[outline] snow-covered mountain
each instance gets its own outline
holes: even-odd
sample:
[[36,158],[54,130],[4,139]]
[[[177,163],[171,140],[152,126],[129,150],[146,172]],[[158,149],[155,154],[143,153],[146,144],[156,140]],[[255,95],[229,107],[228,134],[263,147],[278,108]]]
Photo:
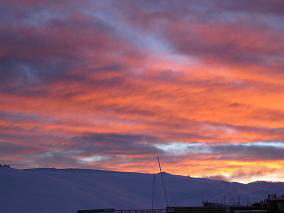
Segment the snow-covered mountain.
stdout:
[[[106,208],[126,209],[141,208],[151,208],[152,201],[153,181],[154,175],[150,174],[105,171],[97,170],[71,169],[38,169],[20,170],[2,167],[0,170],[0,212],[7,213],[74,213],[79,209]],[[194,178],[163,173],[170,205],[201,205],[202,200],[217,201],[223,201],[225,196],[227,201],[232,200],[235,196],[235,201],[241,197],[241,202],[246,203],[260,200],[264,198],[269,194],[275,193],[279,195],[284,193],[284,183],[255,182],[246,184],[201,178]],[[165,207],[165,199],[161,181],[160,175],[155,175],[155,187],[154,200],[155,208],[160,208]]]

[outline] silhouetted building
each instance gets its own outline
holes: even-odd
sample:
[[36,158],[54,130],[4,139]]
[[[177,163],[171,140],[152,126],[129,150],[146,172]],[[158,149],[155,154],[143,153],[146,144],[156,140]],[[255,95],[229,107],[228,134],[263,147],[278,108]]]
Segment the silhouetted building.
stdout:
[[195,207],[194,206],[182,207],[176,206],[166,207],[166,209],[149,209],[127,210],[104,209],[84,210],[79,210],[78,213],[108,213],[112,212],[113,213],[284,213],[284,195],[278,198],[275,193],[274,195],[268,195],[268,198],[262,201],[255,203],[251,205],[246,205],[239,203],[241,202],[229,204],[227,203],[223,203],[203,202],[203,206]]
[[275,193],[274,195],[268,195],[268,198],[261,202],[264,207],[272,213],[284,213],[284,196],[282,195],[281,197],[277,197]]

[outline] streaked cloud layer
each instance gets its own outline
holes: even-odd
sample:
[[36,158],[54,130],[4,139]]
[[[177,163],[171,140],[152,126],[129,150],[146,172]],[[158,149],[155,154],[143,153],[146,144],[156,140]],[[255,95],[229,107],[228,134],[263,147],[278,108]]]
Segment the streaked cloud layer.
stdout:
[[161,1],[134,0],[106,1],[70,1],[2,0],[0,13],[0,161],[20,168],[35,167],[69,167],[92,168],[142,172],[157,172],[155,157],[160,155],[165,170],[176,174],[224,178],[244,182],[256,180],[283,180],[284,146],[284,18],[283,14],[284,4],[282,0],[231,0],[197,1],[193,0]]

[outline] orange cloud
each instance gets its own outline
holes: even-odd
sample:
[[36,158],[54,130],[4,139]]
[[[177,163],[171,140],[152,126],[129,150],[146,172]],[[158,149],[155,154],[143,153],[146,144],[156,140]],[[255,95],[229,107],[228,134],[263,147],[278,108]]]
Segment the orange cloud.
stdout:
[[[208,3],[202,3],[199,10],[190,4],[177,2],[160,4],[154,2],[139,6],[127,1],[120,4],[113,4],[93,2],[79,4],[75,1],[58,3],[29,1],[16,5],[6,0],[4,6],[5,12],[0,15],[8,22],[0,21],[0,149],[5,150],[0,160],[13,164],[20,168],[49,166],[56,167],[86,167],[128,171],[155,172],[156,164],[154,159],[158,155],[162,156],[165,170],[177,174],[197,176],[221,176],[227,179],[246,182],[258,179],[281,180],[283,157],[280,152],[284,138],[283,65],[282,61],[284,44],[282,25],[277,20],[283,18],[274,7],[267,11],[267,3],[263,2],[254,9],[236,1],[216,7]],[[193,148],[188,155],[186,146],[183,151],[187,154],[178,155],[158,149],[157,144],[178,144],[182,146],[195,144],[209,149],[209,154]],[[243,16],[237,15],[241,11]]]

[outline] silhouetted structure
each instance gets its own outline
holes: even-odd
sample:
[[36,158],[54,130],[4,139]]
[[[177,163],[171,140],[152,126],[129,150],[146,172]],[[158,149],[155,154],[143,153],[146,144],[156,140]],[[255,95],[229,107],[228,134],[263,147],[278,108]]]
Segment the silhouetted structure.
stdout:
[[12,166],[4,164],[0,164],[0,167],[10,168]]
[[165,209],[139,209],[133,210],[135,209],[129,210],[123,210],[107,209],[94,209],[92,210],[79,210],[78,213],[165,213]]
[[78,213],[136,213],[284,213],[284,195],[278,198],[275,193],[274,195],[268,195],[268,198],[262,201],[249,205],[241,204],[239,198],[239,202],[230,204],[226,203],[216,203],[205,201],[207,202],[203,202],[203,206],[195,207],[194,206],[184,207],[175,206],[167,207],[164,209],[148,209],[126,210],[105,209],[83,210],[79,210]]
[[284,195],[283,195],[279,197],[278,198],[276,194],[271,194],[273,195],[268,195],[267,199],[264,200],[254,204],[252,205],[256,206],[260,207],[260,208],[268,210],[271,213],[284,213]]
[[167,207],[166,210],[167,213],[225,213],[225,208],[215,207],[205,207],[203,206],[199,207],[195,207],[189,206],[191,207]]
[[115,212],[115,209],[110,209],[112,208],[108,209],[99,209],[85,210],[79,210],[78,213],[111,213]]

